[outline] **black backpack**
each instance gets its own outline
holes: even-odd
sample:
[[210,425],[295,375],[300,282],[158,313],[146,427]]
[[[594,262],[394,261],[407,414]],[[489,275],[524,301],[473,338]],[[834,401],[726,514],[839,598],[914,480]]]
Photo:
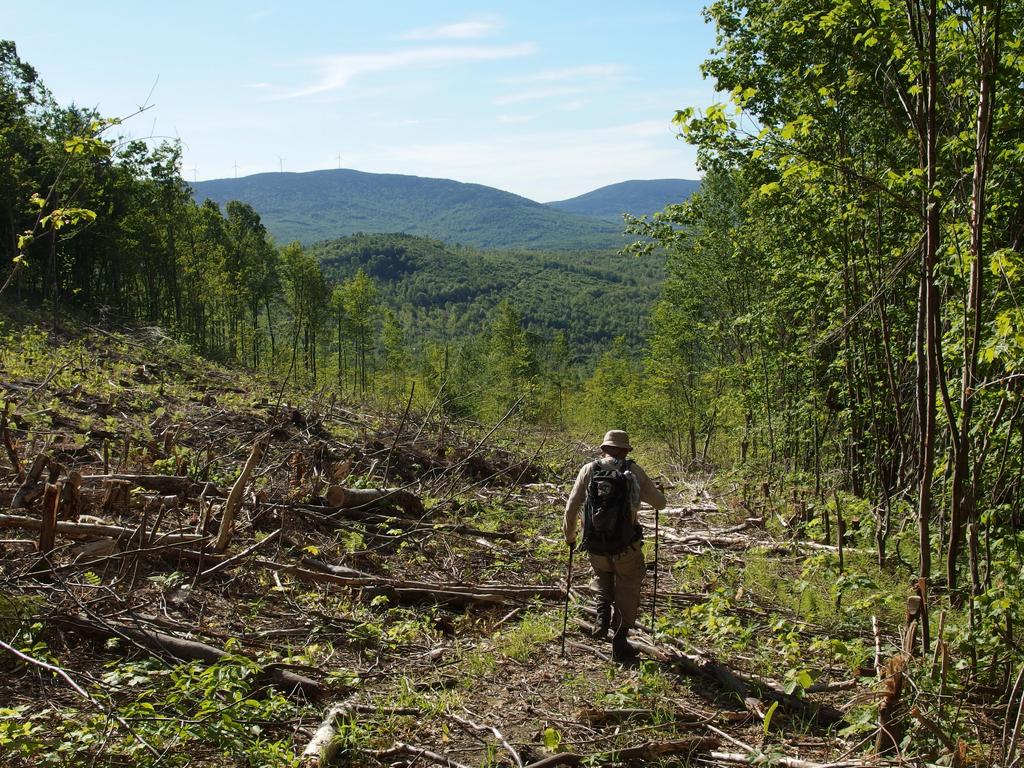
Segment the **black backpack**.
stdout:
[[594,463],[584,509],[582,548],[587,552],[598,555],[615,555],[624,551],[634,542],[641,538],[641,530],[633,521],[633,513],[630,499],[632,478],[627,473],[633,462],[628,460],[619,465],[605,466],[598,461]]

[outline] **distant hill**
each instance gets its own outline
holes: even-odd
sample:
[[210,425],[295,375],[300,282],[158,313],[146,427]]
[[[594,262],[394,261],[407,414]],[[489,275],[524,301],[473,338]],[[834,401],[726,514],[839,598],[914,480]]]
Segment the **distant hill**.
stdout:
[[636,216],[652,214],[663,209],[669,204],[682,202],[700,188],[700,181],[680,179],[662,179],[658,180],[632,180],[606,186],[571,199],[546,203],[548,207],[564,212],[620,222],[624,212]]
[[238,178],[195,182],[191,185],[197,202],[209,198],[222,205],[232,199],[248,203],[259,213],[263,222],[279,242],[299,241],[305,244],[360,232],[407,233],[480,248],[533,249],[583,249],[620,248],[626,241],[621,225],[557,210],[517,195],[482,185],[404,175],[367,173],[344,169],[294,173],[267,173]]
[[489,325],[493,308],[503,299],[509,299],[524,318],[527,329],[543,338],[562,330],[577,362],[590,359],[619,335],[638,348],[646,330],[646,318],[658,296],[664,276],[663,260],[660,256],[630,257],[608,251],[587,253],[485,251],[445,244],[436,240],[400,234],[359,234],[311,245],[310,251],[318,258],[328,279],[342,281],[362,269],[380,286],[382,299],[398,314],[413,341],[475,334]]

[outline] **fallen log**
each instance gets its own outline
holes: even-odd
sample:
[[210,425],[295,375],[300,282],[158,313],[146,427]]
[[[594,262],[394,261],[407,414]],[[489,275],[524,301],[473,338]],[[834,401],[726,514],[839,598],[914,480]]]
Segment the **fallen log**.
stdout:
[[[744,704],[747,709],[763,720],[764,716],[761,706],[762,699],[777,703],[782,712],[823,727],[828,727],[845,722],[845,715],[840,711],[827,705],[820,705],[787,693],[765,682],[750,679],[705,655],[687,653],[681,649],[672,649],[667,655],[667,661],[686,674],[710,680],[725,690],[735,694]],[[657,653],[658,649],[645,643],[636,642],[637,647]]]
[[313,558],[304,556],[300,561],[316,569],[321,570],[352,581],[351,586],[387,586],[401,589],[442,590],[448,592],[459,592],[469,594],[486,593],[527,600],[539,597],[560,600],[566,595],[561,586],[535,585],[520,586],[488,583],[483,584],[477,583],[425,582],[376,576],[346,568],[329,564]]
[[301,556],[300,562],[315,569],[331,573],[337,576],[353,578],[373,578],[371,574],[358,570],[336,565],[330,564],[308,556]]
[[[140,534],[138,527],[129,528],[124,526],[81,523],[56,520],[55,532],[67,538],[111,538],[119,540],[133,537]],[[39,519],[24,516],[0,514],[0,528],[11,528],[29,530],[40,530],[44,523]],[[152,544],[190,544],[206,540],[208,537],[202,534],[166,533],[152,535]]]
[[81,479],[83,485],[103,484],[107,481],[124,481],[129,483],[134,487],[139,487],[168,496],[174,495],[197,496],[205,490],[208,496],[224,496],[222,492],[206,483],[199,483],[188,477],[172,475],[155,475],[116,473],[112,474],[83,475]]
[[336,738],[339,718],[350,717],[360,713],[418,716],[423,715],[420,709],[384,709],[372,706],[347,703],[331,706],[312,738],[307,744],[300,757],[301,768],[316,768],[330,764],[337,755],[342,745]]
[[503,595],[491,593],[473,593],[452,588],[433,585],[429,587],[403,587],[393,586],[385,580],[373,578],[354,578],[339,576],[330,573],[308,570],[292,565],[263,560],[254,560],[258,565],[292,575],[302,580],[359,590],[364,598],[384,596],[393,601],[410,603],[431,602],[455,606],[476,605],[503,605],[506,599]]
[[409,491],[402,489],[359,489],[347,488],[337,485],[332,485],[327,489],[326,496],[327,506],[336,509],[383,509],[396,507],[402,510],[408,517],[422,517],[426,511],[422,501],[419,497]]
[[[337,527],[341,525],[339,519],[362,522],[404,530],[410,530],[422,527],[421,515],[414,519],[383,514],[383,510],[375,512],[360,508],[349,508],[305,504],[301,505],[274,505],[275,507],[297,512],[306,516],[320,523]],[[480,538],[514,541],[518,540],[518,534],[509,532],[480,530],[463,524],[438,524],[430,527],[430,533],[437,533],[476,537],[479,544]],[[491,547],[489,543],[483,542],[486,546]]]
[[273,505],[276,507],[295,511],[308,516],[316,521],[337,527],[341,525],[338,518],[354,521],[378,524],[396,528],[409,529],[418,526],[420,521],[416,521],[355,508],[350,509],[308,504],[302,505]]
[[339,717],[351,714],[351,708],[347,704],[333,706],[328,712],[315,733],[304,749],[300,757],[300,765],[304,768],[317,768],[331,763],[339,751],[341,744],[336,738],[337,734],[337,721]]
[[[53,621],[61,627],[89,637],[106,640],[117,637],[125,637],[155,653],[162,653],[184,661],[201,661],[214,664],[232,656],[228,652],[202,642],[179,637],[155,630],[117,623],[98,624],[84,616],[60,616]],[[325,693],[321,683],[290,670],[274,666],[263,667],[257,678],[289,694],[298,691],[308,699],[316,700]]]
[[[845,717],[842,712],[830,706],[817,704],[787,693],[763,681],[752,680],[734,671],[727,666],[701,653],[687,653],[670,638],[673,647],[668,648],[656,646],[638,639],[631,639],[631,643],[650,657],[668,663],[684,674],[704,679],[722,689],[735,695],[751,713],[763,720],[765,709],[761,704],[762,699],[778,703],[778,708],[785,713],[822,727],[828,727],[845,722]],[[593,632],[595,625],[578,619],[574,622],[586,631]]]

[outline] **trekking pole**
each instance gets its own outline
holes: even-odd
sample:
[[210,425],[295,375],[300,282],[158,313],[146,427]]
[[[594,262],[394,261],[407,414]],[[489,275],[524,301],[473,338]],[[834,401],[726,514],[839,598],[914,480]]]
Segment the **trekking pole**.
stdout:
[[572,576],[573,557],[575,546],[575,542],[568,543],[569,552],[569,556],[567,572],[563,622],[563,629],[561,639],[561,656],[565,658],[565,648],[569,603],[569,599]]
[[656,613],[656,606],[658,587],[658,566],[659,544],[659,510],[655,507],[654,557],[654,569],[653,588],[651,612],[651,630],[653,638],[656,629],[656,625],[655,621]]

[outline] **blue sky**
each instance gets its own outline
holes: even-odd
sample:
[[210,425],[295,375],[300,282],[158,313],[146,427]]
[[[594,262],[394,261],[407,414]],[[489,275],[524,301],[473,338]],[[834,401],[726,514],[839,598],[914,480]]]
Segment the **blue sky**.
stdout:
[[127,124],[134,137],[180,137],[184,145],[183,175],[189,180],[341,167],[365,171],[441,177],[490,185],[542,201],[571,197],[606,184],[634,178],[696,178],[694,151],[675,137],[669,121],[677,108],[706,105],[715,99],[712,86],[700,77],[699,66],[714,42],[714,31],[702,22],[700,0],[610,2],[559,0],[496,3],[397,1],[255,3],[201,2],[37,2],[0,6],[0,36],[15,40],[22,58],[35,66],[58,101],[96,107],[106,116],[126,115],[148,100],[153,107]]

